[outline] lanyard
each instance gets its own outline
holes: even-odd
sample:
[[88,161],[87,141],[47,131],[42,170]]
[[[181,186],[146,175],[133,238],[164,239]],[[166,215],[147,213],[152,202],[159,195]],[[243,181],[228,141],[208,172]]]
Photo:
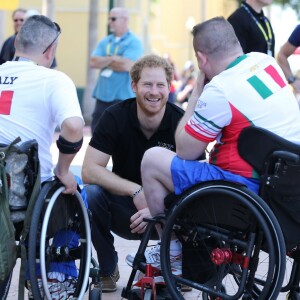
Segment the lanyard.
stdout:
[[[111,40],[107,45],[106,50],[106,54],[107,56],[111,56],[112,55],[111,52],[111,46],[113,42]],[[116,55],[119,49],[120,45],[118,44],[114,49],[113,55]]]
[[249,9],[246,5],[242,4],[242,6],[248,13],[252,18],[256,24],[263,34],[265,39],[267,43],[268,49],[268,53],[271,52],[271,46],[273,38],[272,32],[271,29],[270,24],[266,17],[264,15],[264,21],[267,28],[268,34],[268,36],[266,33],[263,27],[262,26]]

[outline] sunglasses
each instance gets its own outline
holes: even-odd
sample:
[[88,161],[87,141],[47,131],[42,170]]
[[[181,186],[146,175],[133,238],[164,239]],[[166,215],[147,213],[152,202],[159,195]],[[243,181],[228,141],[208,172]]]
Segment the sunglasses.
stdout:
[[52,23],[56,26],[55,27],[57,32],[57,36],[55,38],[48,46],[43,52],[42,54],[45,54],[48,49],[53,45],[58,38],[61,33],[61,29],[59,25],[55,22]]
[[24,22],[24,19],[20,18],[21,19],[14,19],[14,21],[15,23],[20,22]]

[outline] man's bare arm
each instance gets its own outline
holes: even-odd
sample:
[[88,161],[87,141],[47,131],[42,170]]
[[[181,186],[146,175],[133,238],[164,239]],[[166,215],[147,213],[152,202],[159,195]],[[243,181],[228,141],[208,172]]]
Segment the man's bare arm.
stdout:
[[99,185],[113,194],[125,196],[130,196],[134,194],[140,187],[138,184],[125,179],[112,172],[106,168],[111,156],[88,145],[86,152],[83,163],[82,170],[82,178],[85,183],[91,184],[95,184]]
[[287,80],[293,79],[295,81],[291,82],[290,82],[293,87],[298,94],[300,91],[300,79],[295,77],[294,76],[289,63],[288,59],[294,52],[296,48],[296,47],[291,44],[287,41],[281,48],[278,54],[277,59],[278,63],[282,69],[284,73]]
[[196,139],[189,134],[185,130],[185,126],[186,124],[193,114],[198,100],[203,90],[204,85],[205,81],[205,76],[202,72],[198,76],[196,83],[190,98],[189,99],[187,108],[183,117],[180,121],[176,130],[175,136],[176,144],[176,152],[181,159],[193,160],[197,159],[204,152],[206,148],[208,143],[203,142]]
[[135,62],[127,58],[119,56],[112,56],[112,61],[110,65],[109,64],[109,68],[113,70],[113,71],[122,72],[129,72],[131,68],[134,63]]
[[[74,194],[77,188],[77,184],[72,173],[71,173],[69,169],[72,161],[77,153],[71,154],[66,154],[59,151],[58,161],[54,171],[55,174],[58,178],[66,187],[65,193],[69,193]],[[80,141],[83,137],[83,120],[78,117],[72,117],[67,119],[63,122],[61,132],[61,136],[67,141],[73,143]]]
[[109,68],[114,71],[119,72],[129,72],[131,68],[134,63],[134,61],[130,60],[130,59],[114,55],[116,56],[107,56],[103,57],[99,56],[94,56],[90,58],[90,67],[93,68],[100,69]]
[[293,75],[290,65],[288,61],[289,56],[291,56],[294,52],[296,48],[296,47],[292,45],[288,42],[286,42],[281,48],[279,52],[277,57],[278,63],[282,69],[286,77],[287,78]]
[[90,59],[90,67],[92,68],[99,69],[103,69],[109,66],[112,62],[112,56],[92,56]]

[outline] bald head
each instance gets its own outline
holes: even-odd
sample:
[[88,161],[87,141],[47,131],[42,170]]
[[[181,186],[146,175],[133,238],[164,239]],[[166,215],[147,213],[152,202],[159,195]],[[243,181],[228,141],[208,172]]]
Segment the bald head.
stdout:
[[193,44],[195,52],[199,51],[209,56],[219,59],[225,58],[236,54],[237,53],[242,53],[242,49],[231,24],[222,17],[216,17],[209,20],[194,26],[192,33],[194,38],[193,40]]
[[128,10],[122,7],[115,7],[111,9],[109,17],[109,23],[110,31],[116,35],[117,36],[121,36],[130,29],[128,28],[129,18],[129,14]]
[[122,7],[115,7],[111,9],[111,12],[115,13],[119,16],[123,17],[127,19],[129,18],[129,15],[128,10]]

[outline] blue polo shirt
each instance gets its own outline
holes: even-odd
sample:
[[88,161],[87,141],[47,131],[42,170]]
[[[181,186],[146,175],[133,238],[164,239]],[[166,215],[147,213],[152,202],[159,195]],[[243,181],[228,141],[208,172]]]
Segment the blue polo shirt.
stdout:
[[[102,69],[100,71],[96,86],[93,93],[93,97],[105,102],[110,102],[116,100],[124,100],[135,96],[131,87],[131,80],[129,72],[117,72],[115,71]],[[118,55],[129,59],[135,61],[143,55],[143,47],[141,41],[131,32],[129,31],[119,38],[116,38],[114,34],[109,35],[100,41],[95,50],[93,51],[92,56],[101,56]]]

